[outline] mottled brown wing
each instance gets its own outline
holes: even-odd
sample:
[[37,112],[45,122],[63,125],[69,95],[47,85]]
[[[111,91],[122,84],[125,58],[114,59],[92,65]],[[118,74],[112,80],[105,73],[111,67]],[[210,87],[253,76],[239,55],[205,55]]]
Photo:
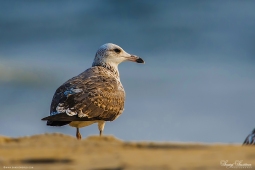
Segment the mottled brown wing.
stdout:
[[[59,121],[96,120],[102,120],[111,121],[115,119],[123,112],[124,108],[125,93],[123,88],[119,80],[116,76],[113,76],[111,72],[104,68],[99,66],[97,66],[89,69],[77,76],[69,80],[57,89],[53,98],[51,106],[51,116],[50,116],[42,120]],[[67,112],[75,116],[69,116],[65,113]]]

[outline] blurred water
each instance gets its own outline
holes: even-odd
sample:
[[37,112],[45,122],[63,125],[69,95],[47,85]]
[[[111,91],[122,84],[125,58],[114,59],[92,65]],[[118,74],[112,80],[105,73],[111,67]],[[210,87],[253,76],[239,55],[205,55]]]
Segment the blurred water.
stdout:
[[[21,136],[49,132],[59,132],[74,135],[75,129],[67,126],[63,127],[48,127],[40,119],[48,115],[52,97],[57,87],[70,78],[90,67],[97,48],[104,43],[110,42],[120,45],[128,52],[140,56],[147,62],[144,66],[132,63],[124,63],[120,65],[121,79],[127,95],[124,113],[115,121],[106,124],[105,134],[113,134],[119,138],[126,140],[180,141],[213,142],[242,142],[248,133],[254,128],[255,111],[255,52],[254,48],[255,38],[255,1],[249,1],[144,1],[119,1],[115,0],[101,1],[71,1],[67,0],[63,1],[36,1],[18,0],[2,1],[0,7],[0,113],[0,134],[8,136]],[[84,136],[99,133],[95,124],[81,130]]]

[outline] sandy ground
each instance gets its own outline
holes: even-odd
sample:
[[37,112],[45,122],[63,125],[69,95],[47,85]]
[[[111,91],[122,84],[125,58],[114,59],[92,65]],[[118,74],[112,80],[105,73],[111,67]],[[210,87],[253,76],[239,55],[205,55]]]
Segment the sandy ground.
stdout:
[[[0,137],[0,169],[63,169],[73,170],[77,169],[100,170],[145,170],[169,170],[173,169],[188,170],[203,170],[209,169],[213,170],[222,169],[255,169],[255,146],[246,146],[222,144],[210,144],[212,145],[189,143],[172,143],[136,142],[127,142],[117,139],[112,136],[91,136],[79,141],[74,137],[61,134],[43,134],[29,137],[14,138]],[[220,165],[225,162],[231,167]],[[241,161],[239,165],[236,161]]]

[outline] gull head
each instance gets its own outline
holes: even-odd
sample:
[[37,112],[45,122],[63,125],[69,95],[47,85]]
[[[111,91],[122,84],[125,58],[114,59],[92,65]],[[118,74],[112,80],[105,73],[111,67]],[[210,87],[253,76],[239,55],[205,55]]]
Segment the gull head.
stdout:
[[96,53],[92,66],[98,66],[106,64],[109,65],[116,66],[116,67],[122,62],[126,61],[130,61],[138,63],[144,63],[144,60],[141,58],[135,55],[130,54],[128,53],[119,46],[111,43],[108,43],[101,46]]

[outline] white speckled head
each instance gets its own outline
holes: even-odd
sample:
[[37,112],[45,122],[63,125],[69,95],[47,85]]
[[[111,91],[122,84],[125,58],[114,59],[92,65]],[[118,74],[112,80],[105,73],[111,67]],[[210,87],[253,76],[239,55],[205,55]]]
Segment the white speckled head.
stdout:
[[111,43],[108,43],[101,46],[96,53],[93,64],[91,65],[93,66],[110,65],[116,68],[117,68],[118,64],[119,64],[124,61],[131,61],[140,63],[144,63],[142,59],[134,55],[132,55],[126,52],[119,46]]

